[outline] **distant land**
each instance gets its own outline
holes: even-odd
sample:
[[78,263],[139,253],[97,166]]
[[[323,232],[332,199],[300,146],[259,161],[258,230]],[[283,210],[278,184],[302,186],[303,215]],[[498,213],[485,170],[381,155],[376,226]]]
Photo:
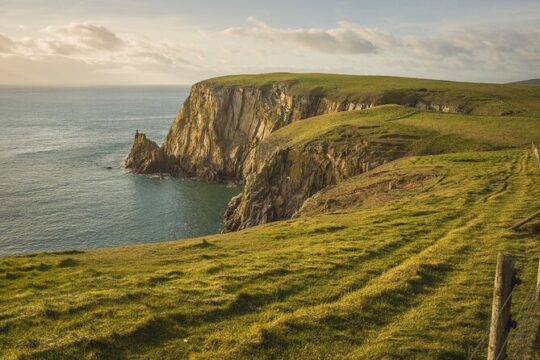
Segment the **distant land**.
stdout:
[[520,81],[514,82],[510,84],[523,84],[536,85],[540,85],[540,78],[535,78],[537,79],[532,79]]

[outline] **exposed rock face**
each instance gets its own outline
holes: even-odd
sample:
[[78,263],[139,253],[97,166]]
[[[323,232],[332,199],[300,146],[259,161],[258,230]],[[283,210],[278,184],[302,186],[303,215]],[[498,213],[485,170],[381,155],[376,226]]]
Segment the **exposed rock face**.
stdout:
[[263,143],[256,155],[256,169],[247,178],[243,193],[231,200],[224,219],[224,231],[233,231],[268,222],[290,218],[301,207],[305,200],[327,186],[335,184],[345,179],[365,172],[386,162],[403,156],[408,150],[408,141],[393,143],[378,140],[366,136],[365,128],[354,126],[343,126],[332,130],[320,139],[291,147],[260,150],[265,148]]
[[[316,89],[300,92],[295,89],[295,81],[276,82],[257,86],[227,85],[206,81],[194,85],[180,112],[173,123],[162,147],[166,161],[160,165],[151,163],[161,158],[145,158],[143,154],[136,154],[132,151],[131,156],[141,161],[135,162],[135,172],[153,172],[161,166],[163,171],[179,176],[196,177],[209,182],[216,182],[232,179],[240,181],[251,172],[253,154],[258,144],[274,131],[292,122],[322,114],[370,108],[378,105],[394,103],[407,106],[451,112],[460,112],[458,107],[429,102],[421,97],[426,94],[420,90],[390,91],[379,94],[356,94],[346,98],[334,98],[326,96]],[[133,163],[126,163],[126,167],[132,167]],[[137,166],[144,159],[144,166]]]
[[167,162],[166,157],[162,149],[154,142],[148,139],[145,134],[137,131],[135,137],[131,150],[125,161],[125,166],[136,173],[159,173],[164,172],[167,168]]
[[373,103],[334,102],[316,95],[310,96],[292,94],[290,90],[294,84],[290,82],[277,83],[260,86],[225,86],[205,82],[194,85],[180,113],[173,124],[163,146],[164,151],[171,159],[172,173],[182,172],[212,182],[233,178],[241,181],[250,170],[251,158],[257,145],[272,132],[292,122],[324,113],[373,107]]
[[358,135],[357,141],[346,141],[342,144],[334,143],[308,143],[301,147],[272,149],[261,145],[272,132],[292,122],[327,113],[364,109],[384,104],[395,104],[447,112],[462,112],[461,108],[433,98],[426,89],[385,91],[377,94],[368,93],[334,97],[317,88],[299,90],[295,81],[283,81],[254,85],[227,85],[210,80],[194,85],[180,112],[176,118],[161,148],[141,134],[137,135],[125,165],[137,173],[167,172],[177,176],[196,177],[205,181],[214,182],[233,180],[238,182],[247,181],[244,193],[232,199],[225,217],[225,231],[231,231],[266,222],[291,217],[305,199],[326,186],[362,172],[396,156],[403,149],[397,148],[385,148],[384,144],[372,143]]

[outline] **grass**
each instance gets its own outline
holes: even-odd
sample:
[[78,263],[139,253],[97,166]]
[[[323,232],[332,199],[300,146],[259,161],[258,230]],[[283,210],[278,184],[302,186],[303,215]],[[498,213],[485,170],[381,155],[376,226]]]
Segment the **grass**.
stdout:
[[533,142],[540,143],[540,120],[535,117],[511,116],[481,116],[440,113],[429,111],[423,111],[395,105],[386,105],[371,109],[336,113],[318,116],[305,121],[295,122],[272,133],[265,141],[271,145],[283,147],[291,147],[320,138],[324,138],[328,132],[339,127],[352,126],[363,126],[366,134],[378,127],[383,127],[388,131],[393,131],[398,135],[418,135],[418,137],[427,137],[431,139],[436,136],[436,143],[427,145],[423,144],[424,150],[417,149],[416,152],[434,152],[436,147],[441,147],[440,153],[445,152],[469,150],[464,142],[469,142],[471,146],[482,144],[494,148],[524,147],[529,145]]
[[505,251],[515,254],[523,283],[516,291],[513,304],[520,304],[535,276],[540,242],[529,227],[517,232],[508,230],[509,225],[538,208],[538,177],[530,152],[522,150],[502,150],[480,153],[460,153],[406,158],[383,166],[374,171],[351,179],[332,189],[343,195],[356,193],[370,184],[388,178],[432,174],[415,185],[373,194],[373,199],[286,221],[270,224],[240,232],[184,241],[92,251],[78,254],[42,254],[18,257],[5,257],[0,260],[0,358],[60,358],[255,358],[465,358],[487,330],[496,253]]
[[268,74],[226,76],[203,81],[207,84],[230,86],[269,86],[278,82],[292,84],[291,94],[308,94],[336,99],[360,99],[364,100],[379,99],[385,104],[396,103],[395,99],[409,99],[413,102],[420,99],[444,103],[449,105],[460,106],[464,112],[480,115],[519,113],[523,115],[540,115],[540,87],[521,84],[493,84],[458,82],[386,76],[372,76],[344,75],[313,73],[300,74],[296,73],[270,73]]

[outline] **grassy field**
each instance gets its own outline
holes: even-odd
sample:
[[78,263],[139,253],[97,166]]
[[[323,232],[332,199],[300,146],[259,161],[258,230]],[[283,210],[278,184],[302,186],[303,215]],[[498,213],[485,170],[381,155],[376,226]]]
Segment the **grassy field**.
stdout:
[[483,115],[506,113],[519,113],[523,115],[540,115],[540,86],[517,84],[493,84],[458,82],[398,77],[324,74],[271,73],[267,74],[227,76],[206,80],[205,83],[213,84],[245,86],[261,86],[268,85],[278,82],[288,82],[292,84],[292,93],[308,93],[337,99],[374,98],[382,97],[385,103],[394,103],[391,98],[423,98],[462,107],[464,112]]
[[[297,217],[233,233],[158,244],[82,252],[71,252],[0,258],[0,358],[52,359],[193,358],[216,359],[258,358],[268,359],[297,358],[320,359],[338,358],[383,359],[413,358],[466,359],[488,330],[496,256],[501,250],[515,255],[522,284],[515,290],[513,317],[519,321],[526,316],[522,306],[536,280],[540,242],[537,221],[517,231],[508,229],[513,223],[540,209],[540,178],[529,144],[540,139],[538,119],[527,117],[466,116],[419,111],[396,106],[387,106],[376,109],[319,117],[287,126],[272,135],[272,141],[288,145],[320,137],[339,125],[386,124],[395,130],[404,129],[434,135],[417,144],[412,156],[391,162],[322,191],[307,201]],[[536,331],[536,323],[513,330],[509,352],[519,351],[519,344]],[[485,358],[485,342],[476,358]]]
[[290,147],[325,137],[330,131],[339,127],[352,126],[364,126],[367,131],[378,126],[397,133],[408,134],[426,138],[430,143],[420,142],[415,152],[423,154],[427,152],[435,153],[516,147],[527,147],[533,142],[540,143],[540,132],[539,119],[535,117],[515,116],[481,116],[441,113],[420,110],[394,105],[385,105],[376,108],[358,111],[341,112],[314,117],[306,121],[295,122],[272,133],[266,141],[273,146]]

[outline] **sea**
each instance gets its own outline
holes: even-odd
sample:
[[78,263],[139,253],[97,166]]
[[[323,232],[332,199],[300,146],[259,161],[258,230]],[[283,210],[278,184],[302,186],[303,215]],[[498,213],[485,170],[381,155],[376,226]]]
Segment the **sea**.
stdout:
[[112,247],[144,243],[152,243],[201,236],[219,232],[223,215],[229,199],[240,192],[240,188],[176,178],[162,180],[130,173],[124,169],[123,162],[131,147],[136,129],[161,144],[174,118],[189,91],[189,87],[169,86],[141,86],[137,87],[0,87],[0,255],[9,255]]

